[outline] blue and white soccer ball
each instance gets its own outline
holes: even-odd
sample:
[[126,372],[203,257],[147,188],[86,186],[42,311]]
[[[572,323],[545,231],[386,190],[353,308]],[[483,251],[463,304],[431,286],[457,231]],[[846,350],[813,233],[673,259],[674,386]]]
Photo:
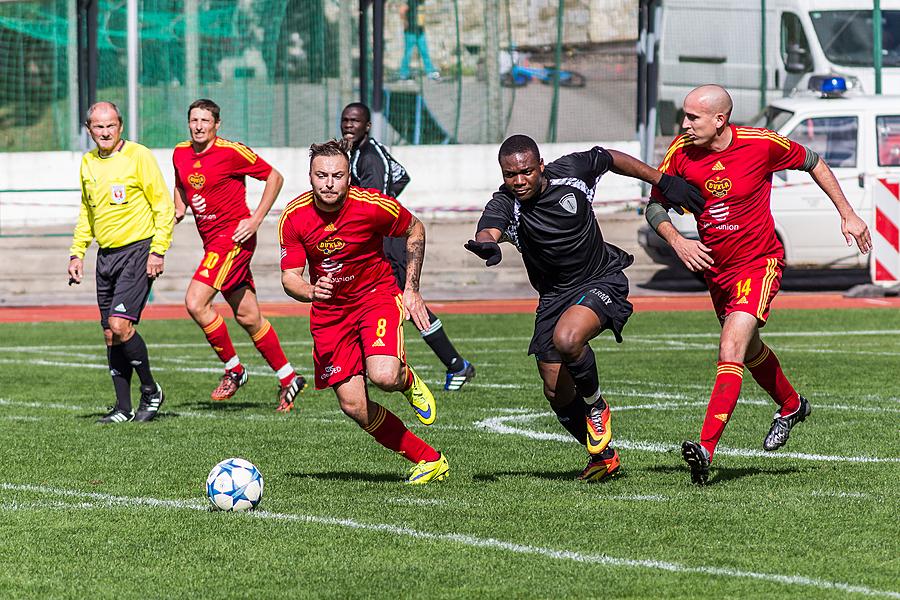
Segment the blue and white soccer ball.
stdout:
[[207,496],[214,510],[231,511],[245,511],[256,507],[262,499],[264,483],[261,474],[255,465],[243,458],[229,458],[217,464],[209,473],[206,483]]

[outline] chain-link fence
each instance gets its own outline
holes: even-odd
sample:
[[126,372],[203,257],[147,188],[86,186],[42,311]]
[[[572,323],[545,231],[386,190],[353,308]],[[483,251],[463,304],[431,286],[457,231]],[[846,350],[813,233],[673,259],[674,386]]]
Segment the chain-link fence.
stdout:
[[[543,142],[630,138],[634,136],[637,8],[630,0],[390,0],[385,4],[384,43],[386,141],[397,144],[496,142],[512,132],[524,132]],[[371,89],[359,92],[360,0],[139,0],[139,141],[154,147],[168,147],[186,137],[186,106],[197,97],[211,97],[223,107],[223,134],[256,146],[302,146],[337,134],[339,114],[344,103],[371,96]],[[0,151],[78,149],[79,93],[84,94],[84,49],[89,33],[79,15],[84,5],[96,1],[96,98],[115,101],[124,112],[127,95],[126,0],[25,0],[0,3]],[[361,21],[371,28],[372,2],[368,2]],[[367,64],[371,65],[371,36],[367,34]]]

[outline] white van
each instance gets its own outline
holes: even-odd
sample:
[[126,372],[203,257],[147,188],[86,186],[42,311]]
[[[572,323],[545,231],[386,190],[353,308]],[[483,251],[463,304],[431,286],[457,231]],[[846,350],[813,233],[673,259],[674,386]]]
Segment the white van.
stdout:
[[[715,83],[728,88],[735,100],[734,123],[748,123],[760,110],[761,61],[765,55],[766,104],[778,97],[790,96],[795,89],[806,90],[810,75],[835,75],[843,77],[852,91],[865,94],[874,94],[872,2],[863,0],[766,0],[764,46],[760,3],[743,0],[721,0],[714,2],[695,0],[663,0],[659,63],[659,122],[662,132],[667,135],[680,130],[681,101],[690,90],[700,84]],[[882,0],[882,94],[900,94],[900,0]]]
[[[874,195],[880,184],[878,178],[900,176],[900,96],[872,96],[831,98],[803,97],[784,98],[773,102],[752,125],[771,129],[814,150],[831,167],[851,205],[874,233]],[[786,265],[793,267],[833,267],[865,268],[870,256],[861,254],[855,244],[847,246],[840,231],[840,218],[835,207],[807,173],[800,171],[780,171],[773,176],[771,206],[777,236],[784,245]],[[645,224],[638,232],[638,241],[654,261],[672,266],[681,264],[669,246]],[[695,218],[690,214],[678,215],[670,211],[673,223],[683,236],[698,240]]]

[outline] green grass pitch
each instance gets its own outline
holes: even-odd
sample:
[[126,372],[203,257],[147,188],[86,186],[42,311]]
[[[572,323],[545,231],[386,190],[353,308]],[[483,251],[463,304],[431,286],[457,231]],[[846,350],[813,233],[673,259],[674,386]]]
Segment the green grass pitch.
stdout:
[[[544,400],[533,359],[526,355],[532,315],[444,315],[445,327],[460,350],[478,366],[478,377],[457,394],[440,391],[443,369],[411,327],[407,329],[409,358],[436,391],[439,418],[431,429],[421,426],[400,394],[371,393],[451,460],[448,481],[418,487],[403,484],[410,463],[382,448],[339,411],[332,391],[304,392],[293,414],[275,414],[276,379],[232,320],[228,323],[251,379],[233,400],[218,404],[208,400],[221,368],[197,327],[188,321],[150,321],[141,325],[157,376],[168,396],[160,419],[148,424],[95,425],[112,396],[100,331],[95,323],[0,325],[0,597],[7,598],[450,598],[469,597],[518,598],[787,598],[900,597],[900,316],[895,309],[839,311],[776,311],[763,333],[797,388],[811,400],[813,415],[794,429],[788,445],[772,455],[760,450],[775,408],[747,372],[741,399],[719,447],[708,488],[694,488],[676,447],[698,435],[715,369],[717,326],[711,312],[635,314],[618,346],[607,333],[595,342],[603,389],[613,408],[614,443],[619,448],[626,476],[595,486],[574,481],[587,457],[558,424]],[[202,490],[208,470],[231,455],[253,460],[265,478],[265,496],[257,512],[241,514],[210,513]],[[310,375],[311,346],[306,319],[272,319],[294,365]]]

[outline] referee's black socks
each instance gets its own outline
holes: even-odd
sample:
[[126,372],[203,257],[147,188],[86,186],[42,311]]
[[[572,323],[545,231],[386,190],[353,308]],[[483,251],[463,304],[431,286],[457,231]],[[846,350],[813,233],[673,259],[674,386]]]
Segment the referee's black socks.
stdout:
[[155,381],[151,372],[147,348],[144,341],[136,330],[133,336],[119,346],[130,364],[134,369],[140,379],[142,387],[155,386]]
[[122,345],[107,346],[108,362],[116,397],[116,408],[126,413],[130,413],[132,409],[131,394],[131,381],[133,368],[124,354],[122,350]]
[[594,353],[589,345],[585,345],[581,355],[576,361],[563,361],[573,380],[578,394],[588,403],[593,403],[594,397],[599,389],[599,381],[596,362]]
[[444,330],[440,319],[428,308],[429,324],[429,328],[421,333],[424,340],[444,365],[449,372],[456,372],[462,370],[464,362],[449,339]]

